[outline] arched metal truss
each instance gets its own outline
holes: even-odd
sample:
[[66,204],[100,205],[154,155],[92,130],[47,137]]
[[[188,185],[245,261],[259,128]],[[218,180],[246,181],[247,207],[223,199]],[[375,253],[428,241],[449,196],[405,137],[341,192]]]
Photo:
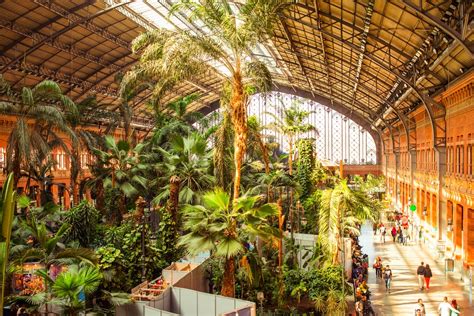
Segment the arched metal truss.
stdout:
[[[268,52],[264,60],[276,66],[279,70],[274,72],[275,87],[312,99],[349,116],[373,134],[374,139],[382,146],[384,131],[389,137],[391,145],[384,144],[385,150],[401,151],[399,137],[403,132],[408,144],[406,150],[411,151],[415,149],[416,140],[415,125],[412,113],[421,106],[427,114],[431,126],[433,147],[440,148],[444,147],[446,134],[445,109],[432,99],[452,80],[469,72],[473,65],[474,17],[472,2],[455,0],[442,2],[403,0],[326,1],[322,0],[300,0],[284,14],[274,34],[263,46]],[[0,68],[3,75],[18,88],[22,85],[32,85],[43,79],[57,80],[72,98],[79,101],[90,93],[96,93],[111,112],[117,110],[120,101],[114,75],[126,71],[138,60],[130,51],[130,43],[139,33],[156,26],[156,22],[149,19],[153,17],[176,28],[186,29],[197,34],[203,34],[203,29],[188,21],[185,14],[179,11],[169,15],[171,1],[142,1],[146,14],[138,13],[135,1],[111,0],[64,1],[34,0],[32,1],[0,1]],[[196,109],[206,108],[219,98],[223,77],[215,68],[209,66],[209,71],[181,83],[163,99],[164,103],[186,94],[198,92],[202,96],[191,108]],[[149,91],[142,91],[133,102],[136,120],[148,120],[151,116],[144,104],[150,96]],[[262,58],[257,52],[253,58]]]

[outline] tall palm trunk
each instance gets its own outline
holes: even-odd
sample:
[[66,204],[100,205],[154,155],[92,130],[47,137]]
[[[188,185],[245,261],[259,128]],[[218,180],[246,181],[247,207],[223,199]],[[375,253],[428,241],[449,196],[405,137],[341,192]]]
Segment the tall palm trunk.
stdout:
[[178,224],[178,214],[179,200],[180,184],[181,180],[180,180],[179,176],[174,175],[169,179],[170,191],[169,198],[167,204],[168,211],[169,211],[172,217],[173,225],[172,229],[175,234],[177,232]]
[[98,178],[96,184],[95,183],[96,195],[96,207],[99,211],[104,212],[105,204],[105,196],[103,180],[100,178]]
[[240,196],[241,169],[247,145],[247,137],[248,131],[246,105],[243,87],[242,76],[239,69],[241,67],[237,67],[237,70],[234,74],[232,82],[232,93],[230,102],[231,112],[231,118],[233,125],[235,135],[234,138],[234,161],[235,169],[233,197],[234,201]]
[[224,269],[224,273],[223,277],[221,295],[229,297],[234,297],[235,287],[235,261],[234,257],[230,257],[226,259]]
[[73,146],[71,154],[75,162],[71,163],[70,178],[70,184],[72,199],[73,203],[76,204],[79,202],[77,186],[77,180],[79,176],[80,162],[80,158],[78,149],[74,146]]

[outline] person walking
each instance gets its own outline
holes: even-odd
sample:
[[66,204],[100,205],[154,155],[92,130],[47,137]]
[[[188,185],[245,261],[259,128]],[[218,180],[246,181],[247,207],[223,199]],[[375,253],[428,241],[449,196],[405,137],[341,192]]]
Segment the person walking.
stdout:
[[374,236],[377,235],[378,225],[375,221],[373,224],[373,230]]
[[382,269],[383,265],[382,264],[382,260],[380,256],[378,256],[375,261],[375,262],[373,266],[376,272],[376,278],[382,278]]
[[385,243],[386,228],[385,227],[383,224],[383,222],[380,227],[380,241],[384,243]]
[[395,226],[395,224],[392,228],[391,233],[393,240],[394,244],[396,241],[397,230]]
[[430,280],[432,276],[432,272],[428,263],[427,265],[426,263],[424,273],[424,278],[426,286],[426,289],[429,290]]
[[448,302],[448,298],[446,297],[445,296],[443,302],[440,303],[438,307],[438,312],[440,316],[450,316],[452,311],[453,312],[459,314],[459,311],[451,306],[452,305]]
[[401,243],[402,243],[402,240],[403,238],[401,226],[398,226],[397,233],[398,242]]
[[421,298],[419,298],[417,304],[415,308],[415,316],[425,316],[426,314],[425,307]]
[[407,228],[403,228],[402,231],[402,235],[403,245],[406,246],[407,244],[408,236],[408,232]]
[[421,262],[420,266],[418,266],[417,271],[418,282],[419,286],[419,290],[422,291],[424,288],[424,277],[425,269],[424,262]]
[[386,292],[390,293],[391,289],[391,285],[392,277],[393,277],[392,272],[389,265],[386,265],[386,266],[383,272],[383,276],[385,283],[386,288]]
[[457,312],[453,311],[451,311],[451,316],[455,316],[460,314],[460,309],[458,305],[456,300],[454,298],[451,302],[451,307],[455,309],[456,311],[457,309]]

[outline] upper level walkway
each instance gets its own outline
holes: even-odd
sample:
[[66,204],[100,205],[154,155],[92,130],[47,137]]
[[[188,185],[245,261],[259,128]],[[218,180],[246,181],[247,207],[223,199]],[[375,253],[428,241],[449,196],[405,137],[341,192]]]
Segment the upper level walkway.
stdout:
[[[373,236],[372,226],[364,225],[361,232],[360,241],[363,252],[369,255],[369,277],[368,284],[372,293],[371,297],[377,316],[394,315],[398,316],[407,315],[414,315],[417,300],[421,298],[425,304],[426,315],[438,315],[437,308],[445,295],[449,300],[456,299],[461,308],[461,315],[474,315],[474,305],[470,304],[468,288],[464,286],[464,282],[449,272],[446,277],[444,260],[437,260],[435,253],[425,245],[414,243],[404,246],[402,244],[393,242],[391,236],[387,234],[385,243],[380,243],[380,235]],[[384,265],[390,265],[393,274],[391,294],[385,293],[385,283],[380,279],[376,280],[375,271],[372,267],[375,257],[380,255]],[[433,273],[428,291],[419,292],[416,270],[422,261],[429,264]]]

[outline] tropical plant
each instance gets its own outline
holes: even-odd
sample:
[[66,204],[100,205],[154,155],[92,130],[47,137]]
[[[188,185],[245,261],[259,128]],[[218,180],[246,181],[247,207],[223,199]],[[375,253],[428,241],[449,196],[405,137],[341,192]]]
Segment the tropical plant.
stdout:
[[214,174],[216,178],[216,184],[224,190],[229,192],[231,189],[231,183],[230,179],[232,179],[234,173],[232,168],[233,156],[233,149],[232,147],[234,135],[232,129],[232,123],[230,117],[230,112],[221,102],[221,108],[222,118],[220,123],[217,127],[212,139],[214,143],[213,160]]
[[225,88],[231,111],[231,118],[234,130],[234,157],[235,170],[233,195],[235,200],[240,196],[240,188],[241,168],[247,145],[247,116],[246,109],[249,95],[257,90],[262,91],[269,90],[271,86],[271,79],[270,72],[264,62],[256,60],[251,55],[251,51],[259,42],[264,40],[268,37],[279,20],[281,12],[285,9],[289,2],[288,0],[274,0],[264,1],[254,0],[246,1],[240,4],[238,10],[233,9],[227,0],[196,1],[192,0],[179,1],[172,10],[185,10],[192,13],[188,17],[190,21],[198,20],[205,24],[210,33],[204,36],[192,34],[186,31],[180,31],[154,30],[138,36],[132,43],[132,51],[141,53],[140,61],[134,69],[127,73],[122,84],[122,91],[126,91],[130,86],[134,86],[144,81],[150,81],[154,83],[153,93],[155,98],[160,97],[179,82],[186,79],[191,79],[195,74],[208,68],[208,62],[212,61],[221,64],[231,73],[226,79]]
[[1,281],[0,288],[1,286],[0,301],[0,315],[3,315],[3,306],[6,282],[6,269],[8,262],[10,246],[10,242],[12,227],[12,223],[14,215],[15,193],[13,185],[13,174],[10,173],[4,183],[1,195],[0,206],[1,231],[0,244],[0,255]]
[[79,266],[75,265],[68,266],[67,272],[60,273],[52,285],[52,293],[54,297],[50,302],[61,307],[65,315],[77,315],[79,311],[84,310],[87,295],[94,293],[99,286],[102,280],[102,275],[97,267],[88,265]]
[[378,204],[363,191],[357,190],[352,190],[347,184],[347,180],[341,180],[335,187],[324,190],[321,197],[319,216],[319,238],[333,256],[332,261],[335,265],[338,261],[339,249],[343,249],[343,238],[346,232],[351,232],[357,235],[359,234],[356,224],[363,220],[370,220],[375,221],[378,217],[380,209]]
[[86,200],[83,200],[76,206],[72,208],[66,213],[66,217],[65,222],[69,224],[70,228],[66,239],[69,241],[78,241],[81,247],[90,247],[91,244],[95,237],[96,231],[100,216],[99,212]]
[[311,176],[314,165],[314,155],[313,146],[314,140],[310,139],[300,139],[297,144],[298,151],[297,172],[297,181],[299,182],[300,190],[300,199],[303,203],[311,194],[312,186]]
[[157,204],[167,198],[167,209],[171,213],[173,221],[176,225],[178,221],[178,213],[179,203],[197,203],[201,193],[210,188],[214,183],[214,178],[210,173],[212,152],[207,149],[207,141],[197,133],[193,133],[185,137],[178,135],[172,137],[169,144],[169,150],[158,148],[163,158],[163,162],[156,165],[156,169],[162,175],[159,179],[161,183],[166,183],[163,187],[162,191],[154,200]]
[[97,263],[97,258],[93,250],[88,248],[66,248],[62,242],[71,226],[67,223],[62,224],[58,230],[54,233],[49,231],[45,223],[37,221],[36,217],[33,217],[26,221],[22,221],[20,233],[24,236],[22,239],[27,241],[27,245],[16,245],[14,254],[12,250],[12,258],[14,263],[21,265],[22,263],[34,260],[41,263],[45,264],[47,271],[54,264],[71,264],[79,262],[93,263]]
[[248,127],[248,152],[250,156],[257,157],[257,155],[261,157],[264,163],[265,169],[265,173],[268,174],[270,173],[270,161],[269,154],[267,146],[264,141],[264,138],[261,132],[265,129],[260,124],[256,116],[250,116],[247,123]]
[[235,256],[246,252],[246,244],[255,241],[257,237],[264,239],[268,239],[280,236],[277,230],[268,225],[268,218],[278,214],[278,210],[275,204],[265,204],[258,207],[259,196],[243,196],[238,199],[233,206],[229,195],[220,189],[205,193],[202,198],[202,205],[185,205],[183,219],[184,229],[189,232],[180,238],[179,245],[183,245],[192,256],[205,251],[212,251],[214,256],[225,258],[224,273],[221,294],[230,297],[234,296],[235,276]]
[[[16,187],[18,181],[22,175],[22,170],[28,170],[31,165],[37,163],[41,159],[33,159],[36,157],[48,157],[53,146],[62,146],[66,151],[67,148],[59,135],[55,132],[54,127],[72,137],[74,134],[67,124],[64,115],[66,113],[77,113],[76,105],[65,95],[63,95],[61,89],[57,83],[49,80],[42,81],[32,88],[27,87],[23,87],[19,96],[11,92],[3,78],[0,75],[2,90],[7,96],[9,101],[0,101],[0,112],[8,114],[15,114],[16,121],[8,137],[7,154],[6,159],[7,170],[14,173],[14,186]],[[32,117],[36,119],[33,125],[29,125],[28,120]]]
[[318,132],[315,126],[306,122],[312,112],[301,109],[301,101],[295,100],[291,105],[287,106],[280,99],[280,104],[274,104],[274,112],[267,112],[265,113],[273,118],[273,122],[267,125],[267,128],[271,129],[287,138],[288,146],[288,162],[289,174],[292,175],[293,171],[293,167],[294,153],[293,149],[296,141],[301,137],[309,132],[313,132],[317,136]]
[[[74,133],[75,137],[71,139],[70,160],[70,191],[72,200],[75,204],[79,202],[79,198],[78,181],[82,170],[86,165],[87,161],[84,156],[92,153],[93,148],[102,148],[103,142],[103,135],[112,133],[120,122],[119,117],[116,112],[104,111],[98,109],[105,108],[105,104],[99,103],[95,95],[92,95],[85,98],[76,105],[78,114],[72,113],[66,116],[67,121]],[[102,132],[86,128],[87,125],[100,123],[101,120],[106,120],[108,123],[106,127]]]
[[199,94],[191,94],[173,101],[167,104],[164,109],[156,109],[155,116],[155,127],[150,142],[153,146],[159,146],[167,148],[168,141],[176,135],[186,136],[196,131],[192,124],[201,119],[203,116],[200,112],[190,111],[189,109],[189,105],[199,99]]
[[[350,285],[341,279],[341,275],[342,268],[339,266],[328,266],[307,270],[298,269],[286,270],[284,274],[285,288],[286,297],[296,299],[298,305],[302,300],[309,300],[319,312],[330,315],[344,315],[344,311],[346,307],[345,296],[351,293],[352,289]],[[344,283],[344,288],[340,285]]]
[[143,147],[142,143],[132,149],[128,142],[121,140],[116,142],[113,136],[105,136],[105,144],[108,151],[103,151],[99,149],[94,149],[94,153],[101,162],[102,166],[100,176],[93,181],[102,180],[105,187],[110,187],[113,189],[118,189],[121,194],[119,206],[120,216],[126,212],[127,198],[134,199],[138,197],[139,192],[145,190],[147,186],[147,180],[144,174],[149,166],[141,161],[141,150]]

